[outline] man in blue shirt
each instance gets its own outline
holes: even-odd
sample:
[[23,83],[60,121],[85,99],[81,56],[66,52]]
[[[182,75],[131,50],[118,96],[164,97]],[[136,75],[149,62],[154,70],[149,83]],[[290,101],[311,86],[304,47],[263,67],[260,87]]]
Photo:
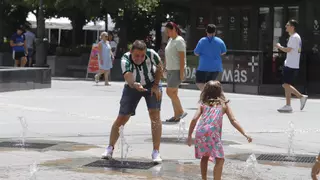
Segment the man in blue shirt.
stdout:
[[17,28],[17,32],[16,33],[12,35],[10,42],[10,46],[12,47],[14,59],[15,59],[15,66],[18,67],[24,67],[26,63],[26,55],[28,54],[26,46],[26,39],[24,34],[23,33],[23,27],[21,26]]
[[202,92],[204,85],[204,84],[211,80],[216,80],[219,74],[219,73],[223,71],[221,54],[222,55],[223,55],[227,52],[225,43],[220,38],[215,36],[216,32],[216,26],[213,24],[209,24],[206,29],[207,37],[204,37],[200,39],[194,51],[195,55],[200,57],[198,68],[196,74],[196,83],[198,87]]

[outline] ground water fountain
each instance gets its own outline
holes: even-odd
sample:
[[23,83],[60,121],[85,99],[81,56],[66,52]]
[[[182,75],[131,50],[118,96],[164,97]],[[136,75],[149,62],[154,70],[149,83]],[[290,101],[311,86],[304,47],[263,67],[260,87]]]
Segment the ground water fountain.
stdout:
[[187,131],[186,133],[187,130],[186,128],[186,124],[184,120],[184,119],[181,119],[179,123],[178,139],[180,141],[185,141],[186,139],[185,133],[186,135]]
[[255,154],[251,154],[246,161],[246,166],[245,170],[248,174],[252,180],[257,180],[259,176],[257,168],[257,164],[258,164]]
[[36,180],[37,178],[36,177],[36,173],[37,173],[39,169],[38,170],[38,165],[35,161],[30,167],[30,172],[29,170],[30,175],[28,179],[29,180]]
[[288,137],[288,148],[286,160],[288,160],[288,165],[293,166],[295,165],[295,158],[294,145],[293,141],[294,143],[295,130],[294,123],[291,121],[289,121],[289,127],[287,131]]
[[26,137],[28,126],[26,119],[23,117],[18,117],[20,123],[22,128],[21,133],[20,140],[20,144],[17,145],[20,146],[23,148],[27,147],[26,146]]
[[121,150],[120,148],[121,154],[121,163],[123,164],[124,161],[127,161],[127,157],[130,147],[128,143],[126,141],[124,134],[124,126],[122,126],[124,125],[120,126],[119,130],[120,140],[120,146]]

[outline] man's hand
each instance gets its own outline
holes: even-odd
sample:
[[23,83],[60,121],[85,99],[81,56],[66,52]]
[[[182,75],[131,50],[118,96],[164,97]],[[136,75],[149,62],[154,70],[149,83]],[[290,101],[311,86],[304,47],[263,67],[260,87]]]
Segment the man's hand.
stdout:
[[278,49],[280,49],[282,47],[280,43],[278,43],[274,46]]
[[158,85],[154,85],[151,89],[151,96],[155,95],[158,102],[159,101],[161,100],[162,93],[159,88]]
[[136,82],[136,83],[133,84],[133,86],[136,90],[140,92],[144,92],[148,90],[144,88],[141,84]]

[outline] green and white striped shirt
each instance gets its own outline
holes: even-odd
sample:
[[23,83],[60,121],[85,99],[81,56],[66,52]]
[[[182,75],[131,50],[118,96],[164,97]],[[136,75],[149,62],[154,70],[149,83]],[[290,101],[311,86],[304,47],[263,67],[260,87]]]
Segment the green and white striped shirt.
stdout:
[[141,83],[141,85],[146,85],[151,83],[154,82],[155,78],[156,65],[158,65],[161,61],[161,60],[158,54],[152,49],[147,49],[146,54],[145,60],[141,65],[137,65],[133,62],[130,51],[126,53],[122,56],[121,61],[121,65],[123,75],[127,72],[132,72],[134,77],[135,82]]

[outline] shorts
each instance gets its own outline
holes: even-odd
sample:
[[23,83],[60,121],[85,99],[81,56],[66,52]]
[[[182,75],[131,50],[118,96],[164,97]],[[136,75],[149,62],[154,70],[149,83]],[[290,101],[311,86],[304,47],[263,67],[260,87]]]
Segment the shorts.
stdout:
[[218,77],[220,72],[215,72],[199,71],[199,69],[196,73],[196,83],[200,83],[204,84],[212,80],[217,80]]
[[27,56],[28,58],[32,58],[33,57],[33,53],[34,53],[33,49],[28,49],[28,55]]
[[168,70],[167,73],[167,87],[172,88],[179,88],[180,85],[182,81],[181,82],[180,75],[180,70]]
[[284,84],[288,84],[293,85],[295,77],[297,76],[299,69],[295,69],[284,66],[283,69],[282,76],[283,74],[283,82]]
[[[160,110],[161,108],[161,100],[159,101],[158,102],[155,95],[151,95],[151,89],[152,85],[147,86],[143,86],[149,91],[144,92],[140,92],[132,88],[128,86],[130,85],[125,85],[123,91],[122,96],[120,102],[120,106],[119,115],[129,115],[133,116],[135,115],[135,111],[141,98],[144,97],[145,100],[147,105],[148,110],[152,109],[156,109]],[[163,87],[159,86],[160,91],[162,92],[162,88]]]
[[14,52],[14,59],[16,60],[20,60],[27,55],[24,54],[26,53],[24,52]]

